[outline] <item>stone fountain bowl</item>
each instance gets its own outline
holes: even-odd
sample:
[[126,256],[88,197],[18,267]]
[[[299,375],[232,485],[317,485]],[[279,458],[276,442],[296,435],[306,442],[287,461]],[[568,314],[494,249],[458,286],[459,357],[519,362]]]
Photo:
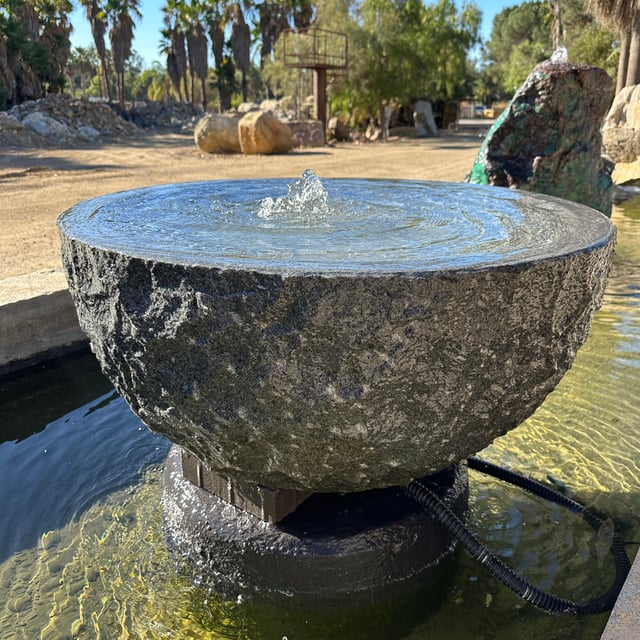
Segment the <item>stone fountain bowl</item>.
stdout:
[[446,467],[477,452],[530,416],[566,372],[588,333],[593,314],[600,305],[614,251],[615,229],[603,215],[582,205],[524,192],[475,185],[400,181],[327,180],[324,193],[309,195],[304,179],[287,190],[287,180],[225,181],[162,186],[109,195],[76,205],[59,218],[63,259],[79,319],[106,374],[148,427],[168,437],[221,475],[270,487],[323,491],[352,491],[403,484]]

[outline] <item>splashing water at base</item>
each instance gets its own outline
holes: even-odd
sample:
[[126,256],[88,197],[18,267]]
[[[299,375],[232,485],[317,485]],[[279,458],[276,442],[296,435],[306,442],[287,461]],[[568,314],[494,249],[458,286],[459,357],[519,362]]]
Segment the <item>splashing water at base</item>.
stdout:
[[260,202],[258,217],[268,219],[278,215],[291,214],[309,220],[314,216],[323,216],[330,215],[333,211],[328,202],[328,193],[317,174],[308,168],[303,173],[300,179],[294,183],[288,185],[288,194],[277,198],[267,197]]

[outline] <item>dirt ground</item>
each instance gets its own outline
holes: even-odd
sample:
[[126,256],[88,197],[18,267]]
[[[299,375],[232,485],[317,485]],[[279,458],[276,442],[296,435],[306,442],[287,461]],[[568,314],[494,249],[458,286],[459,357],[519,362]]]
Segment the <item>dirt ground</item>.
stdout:
[[387,143],[347,144],[300,150],[277,156],[211,155],[199,152],[190,135],[172,134],[152,134],[102,145],[60,149],[0,149],[0,280],[44,269],[61,268],[59,239],[55,221],[62,212],[79,201],[106,193],[155,184],[201,180],[273,177],[298,178],[305,169],[313,169],[321,178],[348,177],[412,179],[447,181],[460,181],[470,169],[482,139],[474,135],[446,134],[430,139],[396,139]]

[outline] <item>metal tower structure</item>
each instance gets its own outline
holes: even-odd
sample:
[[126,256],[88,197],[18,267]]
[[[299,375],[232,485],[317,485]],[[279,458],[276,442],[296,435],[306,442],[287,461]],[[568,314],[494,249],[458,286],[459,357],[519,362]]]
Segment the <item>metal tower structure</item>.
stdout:
[[345,70],[348,65],[348,47],[347,34],[315,28],[311,28],[303,30],[285,30],[283,34],[284,64],[288,67],[312,69],[314,73],[314,105],[316,118],[321,122],[326,131],[327,118],[326,104],[327,70]]

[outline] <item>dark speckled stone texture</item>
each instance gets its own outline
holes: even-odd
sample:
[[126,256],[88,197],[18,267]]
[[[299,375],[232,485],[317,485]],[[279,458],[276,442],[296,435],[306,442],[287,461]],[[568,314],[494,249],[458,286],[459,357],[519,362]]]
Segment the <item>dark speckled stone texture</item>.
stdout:
[[600,303],[613,253],[614,229],[601,239],[570,255],[496,268],[374,275],[282,275],[171,264],[127,256],[62,236],[63,256],[80,321],[105,372],[143,421],[224,475],[275,488],[295,488],[316,491],[349,491],[403,484],[439,470],[478,451],[528,417],[562,378],[588,333],[592,316]]

